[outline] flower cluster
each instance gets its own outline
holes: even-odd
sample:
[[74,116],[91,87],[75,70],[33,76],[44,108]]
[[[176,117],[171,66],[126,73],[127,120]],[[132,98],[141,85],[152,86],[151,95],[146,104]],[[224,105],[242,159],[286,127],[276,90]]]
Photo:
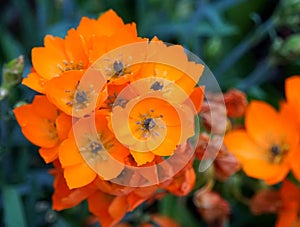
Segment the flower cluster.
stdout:
[[196,85],[203,71],[203,65],[189,61],[182,46],[169,46],[160,41],[156,37],[150,40],[137,36],[135,24],[124,24],[114,11],[109,10],[97,19],[82,18],[76,29],[70,29],[64,39],[47,35],[44,40],[44,46],[32,48],[32,69],[28,77],[23,79],[22,83],[41,94],[35,96],[32,103],[15,108],[14,113],[25,137],[39,147],[39,153],[46,163],[53,163],[55,168],[52,172],[55,177],[54,185],[53,208],[59,210],[70,208],[87,199],[90,212],[99,218],[102,226],[110,226],[119,222],[126,213],[133,210],[142,203],[158,196],[157,189],[170,192],[176,195],[186,195],[193,187],[195,180],[195,173],[192,166],[194,148],[188,139],[196,135],[194,119],[200,109],[203,97],[203,88]]

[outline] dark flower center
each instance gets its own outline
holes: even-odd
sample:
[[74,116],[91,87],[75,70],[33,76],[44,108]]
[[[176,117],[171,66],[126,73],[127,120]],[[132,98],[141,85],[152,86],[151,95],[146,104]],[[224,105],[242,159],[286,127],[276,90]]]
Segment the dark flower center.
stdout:
[[149,131],[149,130],[153,129],[156,125],[155,120],[152,118],[148,118],[144,120],[143,125],[145,129]]
[[151,85],[150,89],[155,90],[153,91],[162,90],[163,86],[163,84],[162,84],[157,81],[156,81]]
[[288,153],[288,149],[286,147],[277,145],[273,145],[270,149],[271,155],[271,162],[275,164],[280,164],[283,160],[287,154]]
[[122,62],[120,61],[114,61],[113,66],[113,68],[116,73],[116,75],[120,76],[123,72],[124,68],[124,66]]
[[90,143],[89,147],[92,152],[96,154],[103,149],[102,145],[99,143],[94,141]]
[[76,98],[77,103],[81,104],[87,101],[87,95],[85,91],[82,91],[78,90],[75,95],[75,100]]

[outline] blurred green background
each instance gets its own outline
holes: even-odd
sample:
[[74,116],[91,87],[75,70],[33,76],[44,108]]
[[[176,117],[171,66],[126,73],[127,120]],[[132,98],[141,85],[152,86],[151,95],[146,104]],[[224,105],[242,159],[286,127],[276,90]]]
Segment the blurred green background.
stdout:
[[[33,47],[43,45],[43,37],[47,34],[64,37],[69,28],[77,26],[82,16],[97,17],[106,10],[112,8],[122,17],[125,22],[136,22],[139,35],[143,37],[150,37],[157,36],[164,41],[175,44],[180,44],[200,57],[208,66],[214,74],[224,91],[234,87],[247,92],[249,99],[258,99],[265,100],[275,105],[283,96],[284,79],[291,75],[299,73],[300,37],[300,0],[294,0],[176,0],[42,0],[2,0],[0,18],[0,66],[14,58],[24,54],[25,62],[24,77],[30,70],[30,54]],[[51,210],[52,178],[48,171],[51,166],[47,166],[39,156],[35,147],[25,140],[14,120],[12,108],[22,101],[30,102],[34,93],[25,87],[20,86],[10,89],[8,96],[0,102],[0,136],[1,140],[0,149],[0,183],[1,187],[0,202],[0,226],[34,226],[88,226],[86,219],[88,215],[86,203],[59,213]],[[185,198],[187,206],[181,206],[182,199],[168,196],[161,202],[153,206],[155,210],[171,216],[186,226],[205,226],[195,211],[190,197]],[[247,207],[232,201],[232,212],[229,226],[273,226],[275,220],[274,216],[262,216],[254,218],[250,213]]]

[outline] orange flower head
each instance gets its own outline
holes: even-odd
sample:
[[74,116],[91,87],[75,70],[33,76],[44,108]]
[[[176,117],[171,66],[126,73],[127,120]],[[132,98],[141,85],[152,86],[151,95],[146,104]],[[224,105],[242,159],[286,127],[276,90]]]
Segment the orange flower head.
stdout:
[[242,167],[246,174],[252,177],[265,180],[269,184],[277,183],[284,179],[291,168],[292,163],[296,161],[294,157],[297,152],[297,148],[299,141],[299,132],[295,123],[294,113],[288,104],[283,104],[279,113],[272,107],[264,102],[252,101],[247,110],[245,120],[245,130],[234,130],[228,133],[225,137],[225,143],[229,151],[233,153],[241,163]]
[[[48,80],[58,77],[64,72],[85,70],[94,62],[106,52],[113,49],[126,44],[143,40],[142,38],[137,37],[135,24],[131,24],[125,25],[122,20],[113,10],[109,10],[102,15],[96,20],[83,17],[77,29],[70,29],[65,39],[48,35],[44,38],[44,47],[36,47],[32,49],[32,59],[33,69],[26,79],[24,78],[22,83],[32,89],[41,93],[45,93],[44,87]],[[124,37],[121,39],[118,37]],[[118,66],[117,69],[120,71]]]
[[24,105],[14,109],[14,113],[18,122],[21,127],[22,132],[29,141],[36,145],[41,147],[40,152],[41,155],[47,163],[51,162],[57,158],[57,147],[60,141],[66,138],[67,134],[71,127],[71,117],[66,115],[49,102],[46,96],[36,95],[33,100],[32,104]]
[[45,87],[45,92],[48,98],[59,108],[67,114],[74,117],[81,117],[88,114],[92,113],[97,107],[99,108],[107,97],[107,91],[106,91],[104,78],[96,71],[89,70],[86,72],[82,71],[70,72],[65,72],[59,77],[54,78],[48,81]]
[[117,105],[113,107],[112,118],[112,130],[115,132],[117,139],[130,149],[131,153],[138,165],[142,165],[153,160],[155,155],[162,156],[169,156],[173,154],[179,144],[183,144],[190,137],[194,135],[194,112],[188,105],[173,103],[166,96],[162,90],[145,92],[146,90],[145,86],[147,85],[151,87],[148,80],[141,80],[134,84],[129,86],[128,90],[118,96],[119,100],[127,100],[125,107]]
[[59,148],[59,159],[64,170],[64,176],[70,189],[84,186],[90,183],[98,176],[106,180],[109,180],[119,175],[123,169],[124,158],[129,155],[129,151],[118,142],[107,127],[106,115],[98,114],[98,115],[80,119],[73,126],[72,130],[69,134],[68,138],[62,142]]

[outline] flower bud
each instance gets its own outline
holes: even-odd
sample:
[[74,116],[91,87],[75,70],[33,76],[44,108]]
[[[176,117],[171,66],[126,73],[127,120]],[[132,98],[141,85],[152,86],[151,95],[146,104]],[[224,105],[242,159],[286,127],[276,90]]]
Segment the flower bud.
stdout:
[[196,191],[194,195],[194,203],[197,208],[198,213],[199,213],[205,222],[209,225],[219,227],[224,226],[227,220],[230,213],[230,207],[229,203],[222,198],[218,193],[205,189],[201,189],[197,191]]
[[266,189],[259,192],[251,199],[250,204],[250,208],[253,214],[258,215],[260,215],[266,213],[277,213],[280,208],[282,204],[280,193],[279,191],[272,189]]

